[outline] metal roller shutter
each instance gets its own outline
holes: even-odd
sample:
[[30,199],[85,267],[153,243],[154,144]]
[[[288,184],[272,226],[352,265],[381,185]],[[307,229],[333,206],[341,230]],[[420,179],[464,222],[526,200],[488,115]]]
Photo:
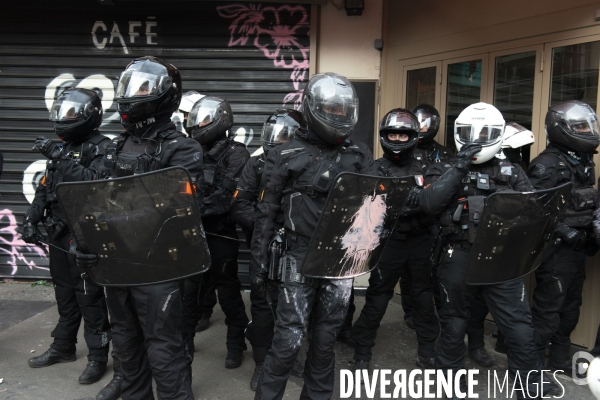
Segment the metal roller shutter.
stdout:
[[[55,137],[47,113],[57,93],[68,86],[78,86],[101,91],[106,116],[100,131],[105,134],[117,134],[121,129],[113,97],[119,75],[130,61],[139,56],[154,55],[163,58],[178,67],[182,74],[184,91],[191,90],[228,99],[233,107],[237,140],[247,144],[251,154],[258,149],[260,132],[266,117],[278,107],[298,108],[303,88],[308,80],[310,13],[310,5],[173,1],[119,2],[114,6],[103,6],[92,0],[69,0],[52,2],[32,0],[11,3],[0,15],[0,150],[4,155],[4,168],[0,182],[0,277],[49,278],[47,251],[21,242],[15,231],[29,205],[46,163],[31,148],[37,136]],[[240,259],[240,273],[247,272],[248,252],[244,245]]]

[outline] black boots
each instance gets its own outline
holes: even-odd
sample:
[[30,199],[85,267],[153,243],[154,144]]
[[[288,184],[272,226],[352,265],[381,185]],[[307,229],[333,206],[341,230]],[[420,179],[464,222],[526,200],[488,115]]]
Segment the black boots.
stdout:
[[225,368],[230,369],[232,369],[240,367],[242,363],[243,355],[243,350],[231,349],[228,352],[225,363]]
[[39,368],[49,366],[58,363],[72,362],[76,360],[76,353],[62,353],[50,348],[41,355],[36,357],[30,358],[28,362],[29,366],[33,368]]
[[79,384],[91,384],[96,382],[100,380],[106,371],[107,369],[107,362],[95,361],[89,361],[86,367],[82,373],[79,378]]
[[483,346],[482,347],[471,350],[468,351],[469,358],[477,364],[483,367],[491,367],[494,363],[492,359]]
[[260,362],[262,363],[256,363],[255,367],[254,372],[251,378],[250,385],[251,390],[256,391],[257,389],[260,376],[263,366],[264,363]]
[[197,325],[195,329],[196,332],[200,332],[206,330],[209,326],[209,317],[202,316]]
[[121,385],[123,381],[123,376],[118,375],[114,375],[111,381],[100,391],[96,397],[96,400],[117,400],[121,395]]

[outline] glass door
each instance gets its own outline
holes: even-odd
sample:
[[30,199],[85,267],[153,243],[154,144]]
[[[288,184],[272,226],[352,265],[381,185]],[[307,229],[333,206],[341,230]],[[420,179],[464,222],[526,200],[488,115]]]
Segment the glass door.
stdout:
[[[503,115],[506,122],[515,122],[534,132],[536,139],[543,138],[543,132],[540,136],[537,111],[534,110],[534,104],[539,101],[541,94],[541,61],[543,46],[536,46],[525,49],[513,49],[509,51],[491,53],[490,74],[492,89],[488,96],[487,102],[493,104]],[[522,149],[523,161],[527,166],[530,159],[530,145]]]
[[442,80],[442,87],[445,88],[442,101],[442,108],[440,112],[442,119],[440,126],[440,130],[444,139],[442,142],[445,146],[455,149],[454,135],[454,123],[460,113],[469,105],[482,101],[485,97],[487,90],[485,83],[487,76],[487,64],[488,54],[471,57],[464,59],[444,61],[443,66],[444,73]]

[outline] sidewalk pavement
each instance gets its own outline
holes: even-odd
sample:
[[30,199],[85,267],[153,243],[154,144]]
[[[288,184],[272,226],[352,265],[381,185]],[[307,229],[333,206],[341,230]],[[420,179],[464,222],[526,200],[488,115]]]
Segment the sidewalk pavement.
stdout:
[[[32,287],[28,284],[5,284],[0,284],[0,379],[4,379],[0,386],[0,400],[93,400],[102,387],[110,381],[112,361],[109,362],[109,371],[100,382],[90,385],[80,385],[76,379],[86,366],[86,351],[82,328],[79,335],[76,361],[38,369],[31,369],[26,362],[29,358],[43,353],[51,342],[50,334],[58,318],[52,287],[46,286]],[[195,341],[196,351],[193,366],[193,390],[197,399],[253,399],[254,393],[249,388],[249,382],[254,367],[249,342],[242,367],[232,370],[225,369],[224,363],[227,352],[225,345],[226,330],[223,313],[217,305],[208,330],[197,334]],[[379,331],[370,368],[406,369],[408,373],[415,368],[416,350],[417,345],[414,331],[410,330],[403,321],[398,295],[393,297]],[[353,369],[353,350],[341,343],[336,343],[336,384],[333,399],[340,399],[340,368]],[[563,399],[576,400],[594,400],[587,386],[577,386],[567,377],[559,374],[558,378],[565,389]],[[478,391],[480,399],[494,398],[503,399],[508,398],[501,395],[487,397],[487,369],[478,367],[467,359],[466,367],[480,370]],[[494,339],[486,333],[486,347],[496,363],[495,370],[503,375],[507,365],[506,356],[493,351]],[[286,388],[285,399],[298,399],[302,388],[303,379],[291,377]],[[364,297],[356,296],[357,318],[364,303]],[[249,316],[249,293],[243,293]],[[307,345],[305,341],[300,357],[304,361]],[[372,398],[381,399],[379,388]],[[496,328],[492,323],[486,327],[491,331]],[[362,399],[368,398],[362,389]]]

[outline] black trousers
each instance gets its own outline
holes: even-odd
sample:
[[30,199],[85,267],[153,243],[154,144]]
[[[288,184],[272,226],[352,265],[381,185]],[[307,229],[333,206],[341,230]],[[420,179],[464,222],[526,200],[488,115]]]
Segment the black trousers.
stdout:
[[352,288],[352,279],[331,280],[320,279],[314,281],[314,285],[295,283],[283,283],[280,287],[274,338],[270,349],[265,360],[255,399],[274,400],[282,398],[295,360],[301,347],[302,340],[307,330],[309,318],[312,320],[312,334],[304,371],[304,386],[299,398],[310,400],[330,399],[333,395],[335,376],[335,357],[334,350],[335,340],[346,317],[348,304]]
[[251,321],[249,322],[245,332],[246,338],[251,342],[253,355],[255,363],[263,363],[267,354],[271,346],[274,335],[275,319],[274,314],[277,308],[279,292],[279,287],[268,286],[269,298],[267,299],[260,297],[253,289],[250,294],[251,304]]
[[[59,320],[51,335],[55,339],[50,346],[57,351],[67,353],[74,353],[76,349],[77,335],[82,317],[84,322],[84,338],[89,349],[88,360],[107,362],[111,332],[103,288],[82,279],[81,275],[76,266],[71,264],[66,253],[50,246],[50,273],[53,281],[59,316]],[[64,233],[56,240],[51,240],[52,244],[69,251],[70,234]]]
[[111,317],[114,350],[120,360],[122,373],[124,378],[122,385],[122,399],[127,400],[143,400],[154,399],[152,388],[152,377],[155,381],[158,399],[177,399],[194,400],[191,388],[191,359],[186,350],[182,334],[183,325],[181,292],[179,281],[159,284],[135,287],[106,287],[107,301]]
[[390,300],[394,294],[394,288],[404,270],[411,283],[409,290],[410,296],[413,307],[413,315],[418,344],[418,354],[423,357],[433,358],[435,354],[434,344],[439,334],[439,325],[434,310],[431,281],[431,266],[430,255],[432,239],[428,233],[402,240],[390,238],[377,266],[371,273],[365,299],[365,305],[352,329],[351,336],[356,343],[355,352],[355,359],[370,361],[377,332]]
[[[489,311],[483,295],[483,292],[479,286],[469,286],[469,302],[468,306],[470,310],[470,317],[467,324],[466,333],[468,337],[468,350],[470,351],[484,347],[484,330],[485,319]],[[503,343],[504,339],[502,332],[498,329],[497,341]]]
[[447,253],[438,268],[442,306],[438,312],[441,327],[441,331],[436,356],[436,368],[444,370],[451,369],[455,371],[464,368],[466,348],[464,341],[466,329],[470,316],[469,302],[473,292],[480,291],[495,321],[505,336],[505,342],[508,349],[508,368],[511,373],[519,372],[521,377],[526,376],[530,370],[541,370],[534,341],[534,330],[525,287],[522,278],[499,284],[471,287],[466,286],[465,280],[470,251],[457,245],[454,249],[452,256]]
[[[239,243],[235,241],[207,235],[207,241],[211,257],[211,268],[201,276],[201,285],[190,286],[190,290],[186,289],[184,309],[184,318],[188,332],[193,336],[195,327],[202,312],[204,306],[199,304],[208,289],[216,288],[219,303],[226,317],[225,322],[228,328],[227,335],[227,349],[246,350],[244,331],[249,321],[245,311],[245,306],[241,294],[241,283],[238,277],[238,266],[237,259],[239,248]],[[187,301],[187,299],[197,299],[197,301]],[[197,291],[193,294],[192,289]]]
[[586,274],[585,265],[587,256],[582,251],[574,251],[565,245],[561,244],[548,250],[552,252],[547,256],[535,273],[537,285],[533,294],[533,307],[532,312],[535,329],[535,343],[542,358],[548,342],[552,342],[549,357],[551,361],[560,365],[570,359],[570,336],[578,323],[582,301],[582,292]]

